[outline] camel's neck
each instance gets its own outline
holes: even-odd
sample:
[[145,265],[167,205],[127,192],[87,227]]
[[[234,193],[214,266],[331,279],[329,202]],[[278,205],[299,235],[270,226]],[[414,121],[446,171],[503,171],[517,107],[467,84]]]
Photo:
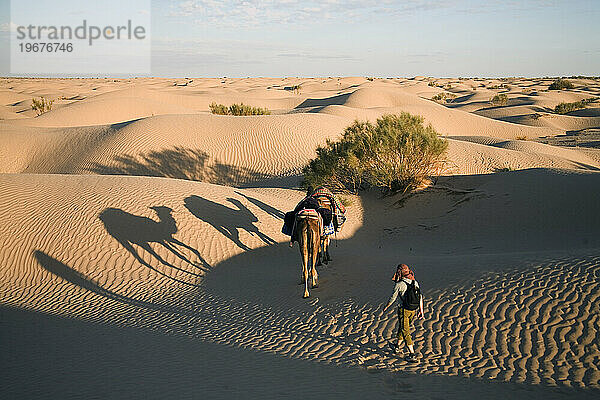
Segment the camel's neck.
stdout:
[[159,219],[159,223],[164,226],[170,227],[173,232],[173,233],[177,231],[175,219],[173,217],[170,212],[166,211],[157,211],[157,215]]

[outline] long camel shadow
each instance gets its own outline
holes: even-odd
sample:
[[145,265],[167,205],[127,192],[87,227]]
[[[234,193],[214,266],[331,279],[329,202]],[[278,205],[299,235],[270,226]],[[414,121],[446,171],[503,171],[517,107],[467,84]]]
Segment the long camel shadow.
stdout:
[[257,236],[267,245],[276,244],[277,242],[259,230],[255,224],[259,219],[244,205],[238,199],[230,198],[226,199],[237,208],[231,208],[226,206],[195,195],[187,197],[184,201],[185,207],[195,216],[199,219],[209,224],[222,234],[234,242],[237,246],[246,251],[251,249],[240,240],[239,233],[240,229]]
[[[99,214],[99,218],[103,223],[107,232],[121,244],[138,262],[160,274],[169,278],[185,284],[192,285],[188,281],[176,278],[165,273],[144,259],[133,245],[141,247],[157,261],[162,265],[193,277],[200,277],[202,273],[192,272],[168,262],[155,251],[150,244],[156,243],[162,246],[184,262],[203,272],[209,271],[210,266],[197,250],[173,237],[178,230],[175,220],[172,215],[172,209],[164,206],[150,207],[157,214],[159,221],[144,217],[134,215],[117,208],[107,208]],[[192,262],[179,248],[186,249],[193,253],[200,262]]]
[[47,271],[57,276],[74,285],[90,291],[94,293],[112,300],[131,305],[156,311],[190,315],[195,316],[197,312],[167,305],[163,305],[147,301],[139,300],[119,294],[110,290],[104,288],[94,280],[77,271],[58,260],[39,250],[34,250],[33,255],[41,267]]

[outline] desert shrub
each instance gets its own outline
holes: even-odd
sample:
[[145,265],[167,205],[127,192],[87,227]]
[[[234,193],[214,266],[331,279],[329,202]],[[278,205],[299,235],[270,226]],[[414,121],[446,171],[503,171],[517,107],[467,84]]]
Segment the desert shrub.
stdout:
[[574,89],[574,85],[571,82],[566,79],[557,78],[549,87],[549,91],[550,90]]
[[335,190],[356,193],[360,190],[374,187],[382,189],[385,193],[406,192],[414,189],[426,181],[428,177],[436,173],[441,165],[443,155],[447,148],[447,141],[439,137],[431,125],[424,126],[422,117],[403,112],[399,115],[385,115],[377,120],[376,123],[356,121],[346,129],[338,141],[327,140],[327,145],[317,148],[317,156],[303,170],[305,185],[317,186],[325,184]]
[[50,100],[46,99],[42,96],[39,100],[35,98],[32,99],[32,110],[36,111],[36,112],[38,116],[52,109],[52,105],[54,101],[55,100]]
[[352,199],[344,196],[340,196],[340,200],[343,205],[347,208],[350,207],[353,203]]
[[210,110],[212,114],[224,115],[228,115],[229,113],[229,108],[226,106],[222,104],[211,103],[209,106]]
[[495,106],[506,106],[508,103],[508,96],[505,94],[499,94],[494,96],[490,99],[490,103]]
[[589,104],[594,102],[598,100],[597,96],[592,98],[584,99],[580,101],[576,102],[566,103],[561,103],[556,106],[554,110],[556,114],[564,114],[580,109],[586,108]]
[[254,107],[246,105],[242,103],[238,104],[233,104],[228,107],[222,104],[211,103],[209,107],[212,114],[225,115],[243,116],[256,115],[270,115],[271,113],[268,109],[264,108]]
[[[297,94],[300,94],[301,88],[301,84],[296,85],[288,86],[284,87],[284,90],[288,91],[292,91]],[[325,82],[324,80],[323,83]]]
[[495,171],[496,172],[508,172],[516,170],[511,166],[507,166],[507,167],[496,168]]
[[374,82],[374,77],[366,77],[367,80],[372,82],[373,80]]
[[556,106],[554,110],[556,114],[565,114],[576,110],[581,109],[586,107],[586,103],[582,101],[566,103],[561,103]]
[[516,140],[518,140],[527,141],[528,139],[528,137],[524,135],[522,136],[516,136]]
[[432,97],[432,100],[439,103],[451,102],[452,100],[456,98],[456,95],[449,93],[442,92],[437,94]]

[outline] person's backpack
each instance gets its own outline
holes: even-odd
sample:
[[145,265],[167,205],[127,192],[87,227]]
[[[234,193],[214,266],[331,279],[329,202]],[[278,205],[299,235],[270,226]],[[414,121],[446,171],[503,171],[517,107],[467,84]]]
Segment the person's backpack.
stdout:
[[403,303],[403,308],[409,310],[415,310],[419,308],[421,295],[420,288],[415,284],[415,280],[413,280],[409,283],[406,283],[407,288],[402,299]]

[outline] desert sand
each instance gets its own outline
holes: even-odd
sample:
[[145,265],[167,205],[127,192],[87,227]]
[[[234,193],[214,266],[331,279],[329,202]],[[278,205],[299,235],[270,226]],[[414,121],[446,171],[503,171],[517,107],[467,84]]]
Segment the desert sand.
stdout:
[[[600,398],[600,151],[595,140],[600,123],[600,102],[562,116],[551,111],[558,103],[600,97],[600,80],[573,78],[574,90],[548,91],[552,79],[323,78],[173,79],[0,79],[0,246],[1,398],[61,398],[407,398],[535,398]],[[349,196],[348,221],[332,245],[333,263],[319,268],[321,282],[308,299],[302,299],[300,255],[281,232],[283,214],[302,200],[301,169],[327,139],[336,139],[354,119],[370,119],[404,111],[420,115],[450,142],[443,172],[434,184],[402,200],[372,192]],[[399,261],[411,265],[425,293],[426,320],[416,323],[413,336],[420,363],[410,364],[388,350],[387,342],[397,333],[396,311],[382,312],[394,285],[390,279]],[[269,107],[273,115],[244,117],[211,115],[208,107],[211,102]],[[52,110],[39,116],[31,109],[32,97],[55,99]],[[506,106],[491,105],[490,98],[503,92],[509,98]],[[446,103],[431,100],[441,92],[453,98]]]

